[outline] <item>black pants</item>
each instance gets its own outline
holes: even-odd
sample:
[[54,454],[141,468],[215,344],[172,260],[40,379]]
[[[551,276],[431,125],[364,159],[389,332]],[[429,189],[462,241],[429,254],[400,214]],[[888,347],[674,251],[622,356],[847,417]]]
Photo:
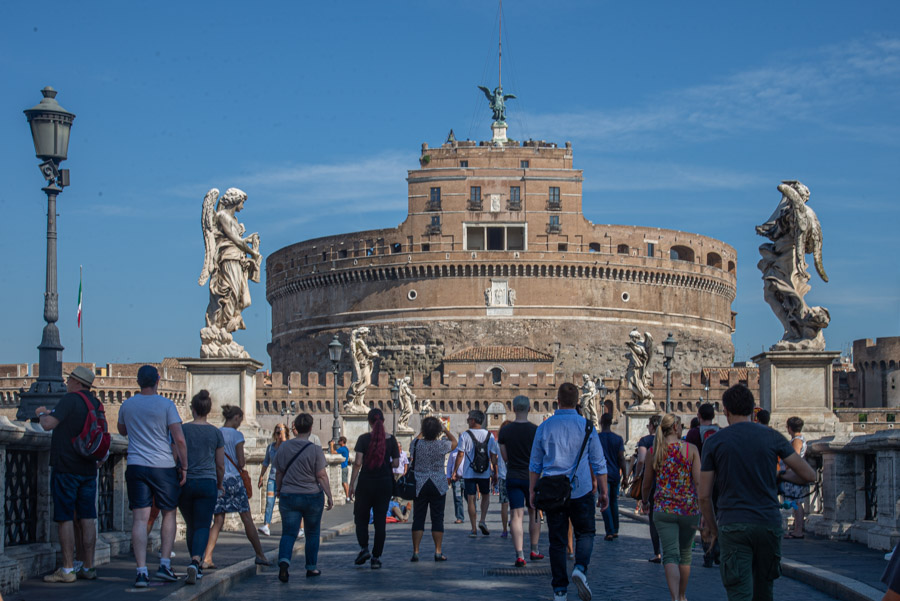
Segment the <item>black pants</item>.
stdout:
[[661,550],[659,536],[653,519],[654,509],[654,503],[652,499],[653,492],[651,495],[651,500],[649,508],[649,527],[652,545],[653,547],[654,555],[661,555]]
[[446,494],[440,494],[432,481],[428,479],[422,487],[418,496],[414,499],[413,506],[413,518],[412,531],[424,531],[426,516],[429,506],[431,513],[431,532],[444,532],[444,515],[446,498]]
[[393,477],[374,479],[359,479],[355,493],[354,518],[358,543],[360,547],[367,548],[369,540],[368,525],[371,510],[373,516],[373,523],[375,532],[372,556],[377,558],[382,555],[385,541],[386,516],[393,489]]

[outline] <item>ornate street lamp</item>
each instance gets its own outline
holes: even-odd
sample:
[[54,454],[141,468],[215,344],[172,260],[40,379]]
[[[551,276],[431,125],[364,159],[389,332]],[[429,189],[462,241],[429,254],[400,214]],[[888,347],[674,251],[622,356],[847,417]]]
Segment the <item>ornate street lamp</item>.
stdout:
[[47,228],[46,280],[44,304],[44,318],[46,322],[39,347],[39,376],[27,392],[23,392],[16,418],[22,421],[34,418],[35,409],[43,405],[52,410],[66,390],[62,375],[62,347],[56,322],[58,317],[56,198],[69,183],[69,169],[58,169],[61,161],[66,160],[70,131],[75,115],[64,110],[55,99],[57,92],[49,86],[42,90],[43,100],[33,108],[23,111],[30,125],[36,157],[43,160],[39,167],[47,183],[42,189],[48,197]]
[[393,384],[390,390],[391,403],[392,407],[393,424],[392,429],[392,435],[396,435],[396,430],[397,418],[396,414],[399,407],[399,388],[396,382],[396,379],[393,379]]
[[341,433],[339,412],[338,407],[338,401],[337,382],[339,371],[339,365],[343,348],[336,333],[333,339],[328,346],[329,357],[333,367],[334,380],[333,415],[332,438],[335,448]]
[[673,338],[672,333],[669,333],[667,339],[662,342],[665,360],[664,361],[664,366],[666,370],[666,413],[671,412],[671,379],[670,375],[671,371],[671,362],[674,357],[677,341]]

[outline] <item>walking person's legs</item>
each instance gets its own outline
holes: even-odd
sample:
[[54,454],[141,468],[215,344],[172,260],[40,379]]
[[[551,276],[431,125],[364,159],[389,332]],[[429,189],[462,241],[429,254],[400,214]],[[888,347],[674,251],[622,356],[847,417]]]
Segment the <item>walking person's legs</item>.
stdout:
[[282,525],[282,532],[279,543],[278,561],[279,569],[279,580],[286,583],[289,577],[288,572],[291,563],[294,545],[296,541],[300,526],[301,514],[297,506],[297,500],[300,495],[284,493],[279,497],[279,507]]
[[373,503],[373,515],[374,537],[372,552],[372,557],[376,559],[380,559],[384,549],[386,534],[386,516],[392,492],[393,481],[391,480],[383,483],[379,483]]
[[195,492],[191,508],[193,525],[193,535],[191,539],[191,559],[193,564],[199,566],[210,536],[210,530],[213,519],[213,514],[217,498],[218,489],[214,480],[200,480]]
[[423,489],[413,502],[413,520],[411,532],[413,551],[412,561],[418,560],[418,555],[421,541],[424,534],[424,526],[429,503],[427,498],[423,493]]
[[162,518],[160,535],[161,539],[161,563],[170,558],[174,543],[176,532],[176,523],[175,508],[169,509],[161,509]]
[[477,487],[477,481],[473,479],[469,479],[465,481],[465,495],[467,504],[468,514],[471,526],[471,532],[473,535],[477,535],[477,520],[476,505],[475,505],[478,488]]
[[539,540],[541,528],[541,521],[537,510],[532,508],[527,508],[527,512],[529,523],[529,532],[531,552],[531,560],[543,559],[543,555],[539,554]]
[[[355,492],[354,511],[354,518],[357,541],[361,550],[368,554],[369,536],[369,525],[370,511],[372,508],[372,499],[371,488],[367,481],[359,481]],[[367,558],[358,561],[358,564],[363,563]]]
[[244,526],[245,533],[254,550],[256,557],[258,563],[269,563],[262,549],[258,533],[253,520],[252,515],[249,510],[239,513],[240,518]]
[[661,551],[659,535],[654,521],[654,505],[652,500],[651,500],[648,512],[649,526],[651,541],[653,547],[654,557],[649,560],[652,562],[657,563],[661,563]]
[[547,511],[545,515],[548,530],[549,542],[549,554],[551,570],[551,583],[554,593],[566,591],[569,583],[567,569],[566,549],[569,525],[568,513],[564,511]]
[[305,541],[305,567],[308,577],[318,575],[317,560],[320,542],[321,519],[324,508],[325,499],[323,491],[316,494],[301,495],[300,506],[306,534]]
[[435,547],[435,560],[437,561],[445,559],[442,553],[442,545],[444,529],[444,517],[446,502],[446,495],[442,495],[435,489],[430,497],[429,501],[431,516],[431,528],[432,536]]
[[592,492],[576,499],[571,499],[569,503],[569,514],[575,541],[575,565],[572,572],[572,578],[578,589],[579,598],[583,601],[590,601],[592,594],[587,582],[586,574],[590,561],[596,529],[595,522],[595,497]]
[[264,518],[264,525],[267,529],[271,524],[275,503],[275,481],[270,479],[267,481],[266,492],[266,504]]
[[212,525],[210,529],[208,540],[204,553],[203,560],[203,565],[209,567],[214,566],[212,558],[213,552],[215,548],[219,534],[224,525],[225,513],[221,512],[222,513],[215,513]]
[[452,485],[453,496],[455,517],[456,523],[462,523],[465,517],[464,506],[464,502],[465,498],[464,493],[464,485],[462,480],[458,480],[451,483]]
[[491,500],[491,496],[489,487],[487,492],[482,491],[481,506],[480,525],[484,534],[488,534],[487,530],[485,526],[488,512]]
[[665,576],[671,600],[676,601],[680,598],[680,571],[679,567],[681,558],[678,516],[669,513],[655,512],[656,529],[658,533],[662,552],[662,561],[664,566]]

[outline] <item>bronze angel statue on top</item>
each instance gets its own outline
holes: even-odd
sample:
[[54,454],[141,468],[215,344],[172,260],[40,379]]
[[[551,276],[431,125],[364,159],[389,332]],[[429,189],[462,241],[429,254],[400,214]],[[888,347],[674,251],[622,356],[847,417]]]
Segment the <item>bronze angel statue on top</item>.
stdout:
[[246,329],[241,312],[251,305],[248,281],[260,282],[261,256],[259,249],[259,237],[256,232],[244,238],[245,226],[237,221],[236,213],[242,210],[247,197],[246,193],[236,188],[229,188],[217,202],[220,190],[213,188],[207,192],[202,204],[201,223],[205,246],[205,258],[198,284],[203,287],[209,280],[209,303],[206,313],[206,326],[201,331],[201,358],[248,358],[249,354],[231,338],[234,331]]
[[517,98],[512,94],[503,95],[502,87],[498,86],[492,93],[487,87],[482,86],[478,86],[489,102],[493,113],[494,122],[505,122],[505,114],[506,110],[505,101],[511,99]]
[[783,339],[773,346],[770,350],[825,350],[823,330],[830,323],[830,313],[823,307],[809,307],[803,298],[810,289],[808,267],[805,256],[812,253],[816,270],[824,282],[829,282],[822,261],[822,229],[816,214],[808,205],[810,190],[799,181],[787,180],[776,187],[782,194],[781,200],[767,222],[756,227],[757,234],[773,241],[761,245],[759,249],[762,257],[758,264],[764,281],[764,297],[784,327]]

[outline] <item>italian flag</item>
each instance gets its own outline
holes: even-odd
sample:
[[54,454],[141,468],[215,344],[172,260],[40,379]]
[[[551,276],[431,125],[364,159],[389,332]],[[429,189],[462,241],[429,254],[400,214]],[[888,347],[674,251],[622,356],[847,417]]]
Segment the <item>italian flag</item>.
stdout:
[[81,324],[82,312],[82,286],[81,275],[80,277],[79,284],[78,299],[77,320],[77,324],[80,329]]

